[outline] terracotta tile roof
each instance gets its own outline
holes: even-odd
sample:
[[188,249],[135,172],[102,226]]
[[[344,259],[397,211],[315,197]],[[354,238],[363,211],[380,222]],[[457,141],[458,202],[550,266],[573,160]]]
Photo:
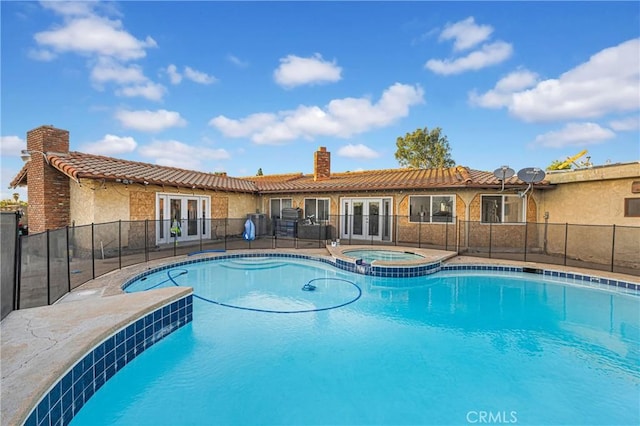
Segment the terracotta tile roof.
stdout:
[[[371,190],[439,189],[472,188],[501,188],[501,182],[490,172],[474,170],[461,166],[451,168],[435,169],[411,169],[407,168],[338,173],[332,173],[330,179],[315,181],[312,174],[305,175],[299,174],[298,178],[282,179],[267,179],[263,177],[245,178],[254,181],[260,193],[341,192]],[[523,187],[527,185],[515,176],[505,181],[505,187]],[[536,187],[548,186],[548,183],[536,184]]]
[[271,175],[254,176],[246,177],[241,177],[240,179],[256,182],[286,182],[300,178],[304,176],[303,173],[298,172],[298,173],[277,174]]
[[[126,180],[142,184],[146,183],[179,187],[226,191],[231,192],[247,192],[252,193],[256,192],[256,187],[251,181],[210,173],[201,172],[126,160],[77,152],[71,152],[67,155],[48,155],[48,160],[52,166],[71,178],[77,181],[82,178],[113,180]],[[11,183],[12,187],[26,182],[26,171],[27,163]]]
[[[501,182],[490,172],[475,170],[461,166],[439,169],[415,169],[409,168],[333,173],[329,179],[315,181],[312,174],[295,173],[234,178],[212,173],[207,173],[76,152],[71,152],[67,155],[55,155],[49,154],[47,158],[51,165],[77,182],[80,178],[114,180],[127,180],[135,182],[179,187],[251,193],[289,193],[379,191],[435,189],[480,188],[501,188]],[[26,164],[11,183],[12,187],[27,183],[27,164]],[[516,187],[523,188],[527,185],[515,176],[505,181],[505,187]],[[550,188],[549,182],[544,181],[536,185],[537,188]]]

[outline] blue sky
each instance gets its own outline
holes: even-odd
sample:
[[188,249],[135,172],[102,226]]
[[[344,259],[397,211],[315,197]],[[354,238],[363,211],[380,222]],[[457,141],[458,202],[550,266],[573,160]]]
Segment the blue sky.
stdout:
[[47,123],[70,131],[72,150],[211,172],[225,171],[232,176],[252,176],[261,168],[265,174],[313,171],[313,151],[324,145],[332,154],[332,171],[397,168],[395,139],[419,128],[441,127],[448,138],[455,163],[488,172],[506,164],[513,168],[542,167],[587,149],[593,165],[640,160],[640,2],[90,2],[1,2],[1,97],[2,199],[14,193],[7,185],[21,167],[20,150],[25,148],[26,131]]

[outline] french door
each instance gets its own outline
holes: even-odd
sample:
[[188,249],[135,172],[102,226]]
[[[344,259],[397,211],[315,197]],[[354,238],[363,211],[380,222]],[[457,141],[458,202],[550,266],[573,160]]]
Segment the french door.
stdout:
[[387,241],[391,240],[391,198],[346,198],[341,200],[341,213],[340,234],[343,239],[358,239],[378,241]]
[[210,223],[210,196],[187,196],[175,194],[168,194],[158,193],[156,201],[156,239],[158,243],[165,243],[177,241],[183,241],[196,240],[202,238],[208,238],[210,234],[208,227]]

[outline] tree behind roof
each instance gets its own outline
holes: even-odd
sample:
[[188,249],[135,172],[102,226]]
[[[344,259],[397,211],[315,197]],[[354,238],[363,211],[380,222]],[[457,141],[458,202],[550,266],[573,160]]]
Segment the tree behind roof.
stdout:
[[437,127],[429,131],[427,127],[423,129],[419,128],[412,133],[408,133],[403,137],[398,137],[396,143],[397,148],[395,156],[399,163],[402,167],[419,168],[443,168],[455,166],[455,161],[451,158],[450,149],[447,136],[442,133],[442,129]]

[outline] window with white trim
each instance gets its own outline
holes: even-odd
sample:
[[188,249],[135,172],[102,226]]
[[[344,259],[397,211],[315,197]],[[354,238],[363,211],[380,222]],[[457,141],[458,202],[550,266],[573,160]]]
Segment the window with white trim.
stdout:
[[455,210],[455,197],[452,195],[432,195],[427,196],[409,196],[409,222],[425,222],[429,223],[452,222]]
[[327,221],[329,218],[330,198],[310,198],[304,200],[304,216],[309,217],[313,216],[313,222],[320,222]]
[[278,219],[282,217],[282,210],[286,208],[292,208],[292,198],[271,198],[270,201],[270,215],[272,219]]
[[518,195],[481,195],[481,223],[525,223],[525,198]]

